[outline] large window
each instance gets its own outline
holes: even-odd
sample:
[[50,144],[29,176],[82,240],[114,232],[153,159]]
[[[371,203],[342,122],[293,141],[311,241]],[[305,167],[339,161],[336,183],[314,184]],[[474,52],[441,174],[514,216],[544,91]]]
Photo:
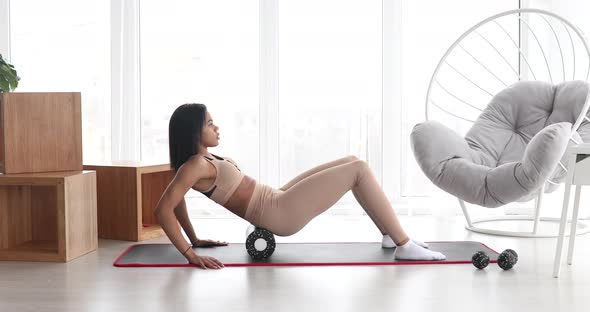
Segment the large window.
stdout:
[[[220,129],[221,141],[211,152],[234,158],[248,175],[277,188],[308,168],[351,154],[366,160],[397,208],[407,203],[408,207],[427,208],[424,213],[432,212],[432,198],[453,198],[438,191],[417,166],[410,145],[410,133],[414,125],[424,120],[426,89],[437,62],[454,40],[472,25],[493,14],[519,8],[520,0],[485,1],[319,0],[241,1],[133,0],[132,5],[110,6],[116,2],[85,0],[11,0],[10,5],[10,38],[1,40],[9,43],[11,59],[22,78],[18,91],[82,91],[84,162],[110,160],[111,154],[111,137],[119,144],[138,143],[133,153],[118,147],[121,159],[137,157],[149,162],[168,162],[168,123],[173,110],[183,103],[205,103]],[[582,1],[529,0],[521,3],[556,11],[585,28],[589,25],[581,15]],[[134,103],[115,103],[111,111],[111,88],[117,98],[126,99],[125,94],[133,94]],[[114,121],[127,123],[136,133],[124,133],[130,130],[111,122],[111,113],[122,112]],[[128,88],[118,86],[117,77],[133,77]],[[356,204],[349,194],[339,204]],[[516,37],[519,31],[516,23],[508,29]],[[111,79],[111,55],[115,61]],[[110,37],[124,33],[112,43]],[[126,136],[134,140],[120,140]]]
[[381,148],[382,24],[382,0],[364,1],[309,0],[305,1],[280,1],[279,6],[279,87],[280,179],[281,185],[305,170],[321,163],[352,154],[369,161],[371,167],[379,179],[381,175]]
[[110,159],[111,141],[110,112],[110,8],[109,1],[77,0],[57,0],[53,1],[33,0],[10,1],[11,43],[11,59],[21,78],[17,92],[82,92],[83,162],[89,162]]
[[141,124],[142,160],[169,161],[168,148],[168,121],[175,108],[184,103],[202,103],[206,105],[215,122],[220,128],[220,145],[210,151],[222,155],[229,155],[239,163],[246,173],[254,177],[258,176],[258,48],[258,1],[168,1],[146,0],[141,2],[140,14],[141,36]]

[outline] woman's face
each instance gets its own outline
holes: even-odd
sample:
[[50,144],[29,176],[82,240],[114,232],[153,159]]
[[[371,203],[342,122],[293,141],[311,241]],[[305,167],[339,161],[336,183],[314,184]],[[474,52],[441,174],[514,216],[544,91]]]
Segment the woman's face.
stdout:
[[213,147],[219,145],[219,136],[218,127],[214,124],[211,116],[209,112],[206,112],[205,124],[202,130],[201,137],[201,144],[207,147]]

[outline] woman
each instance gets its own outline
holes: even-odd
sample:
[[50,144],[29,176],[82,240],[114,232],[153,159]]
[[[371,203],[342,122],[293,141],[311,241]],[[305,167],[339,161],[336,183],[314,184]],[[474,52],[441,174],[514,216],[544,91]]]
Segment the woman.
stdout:
[[[389,248],[397,246],[394,255],[395,259],[420,260],[444,260],[445,256],[440,253],[428,250],[426,244],[411,240],[404,231],[393,209],[377,182],[366,162],[351,156],[336,160],[311,169],[301,174],[279,189],[274,189],[266,185],[258,183],[252,178],[242,173],[236,163],[230,158],[223,158],[209,153],[207,148],[217,146],[219,142],[218,128],[213,122],[204,104],[184,104],[177,108],[170,119],[169,128],[169,141],[171,165],[176,173],[154,210],[163,229],[177,249],[186,257],[189,262],[204,268],[220,269],[224,265],[215,258],[195,254],[192,247],[228,245],[224,242],[197,239],[188,216],[184,195],[191,189],[197,190],[238,216],[257,226],[267,229],[279,236],[287,236],[296,233],[312,219],[334,205],[350,189],[357,200],[379,229],[384,236],[382,247]],[[186,243],[178,227],[179,222],[192,243]]]

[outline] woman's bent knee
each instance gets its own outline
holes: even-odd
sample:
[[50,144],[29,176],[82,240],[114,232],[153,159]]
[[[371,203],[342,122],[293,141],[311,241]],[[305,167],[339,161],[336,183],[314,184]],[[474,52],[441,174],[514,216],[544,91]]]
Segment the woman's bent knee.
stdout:
[[352,164],[355,166],[357,166],[363,169],[369,168],[368,163],[364,160],[357,159],[352,162]]
[[357,157],[354,155],[350,155],[346,157],[349,162],[355,161],[360,159],[357,158],[359,157]]

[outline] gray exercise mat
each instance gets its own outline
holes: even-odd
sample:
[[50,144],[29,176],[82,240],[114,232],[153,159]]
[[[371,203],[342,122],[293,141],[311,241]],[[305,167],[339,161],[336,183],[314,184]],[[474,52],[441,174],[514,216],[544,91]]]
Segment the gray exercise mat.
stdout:
[[[383,249],[379,243],[279,243],[271,257],[263,260],[253,260],[247,252],[244,244],[230,244],[226,246],[199,248],[192,249],[198,254],[211,256],[219,260],[226,266],[286,266],[309,265],[387,265],[410,264],[444,264],[471,263],[471,257],[478,251],[484,251],[490,256],[491,262],[496,262],[498,253],[481,243],[472,241],[454,241],[450,242],[429,242],[430,249],[441,252],[446,255],[447,260],[441,261],[426,261],[394,260],[394,249]],[[119,267],[174,267],[191,266],[172,244],[137,244],[130,247],[120,255],[113,264]]]

